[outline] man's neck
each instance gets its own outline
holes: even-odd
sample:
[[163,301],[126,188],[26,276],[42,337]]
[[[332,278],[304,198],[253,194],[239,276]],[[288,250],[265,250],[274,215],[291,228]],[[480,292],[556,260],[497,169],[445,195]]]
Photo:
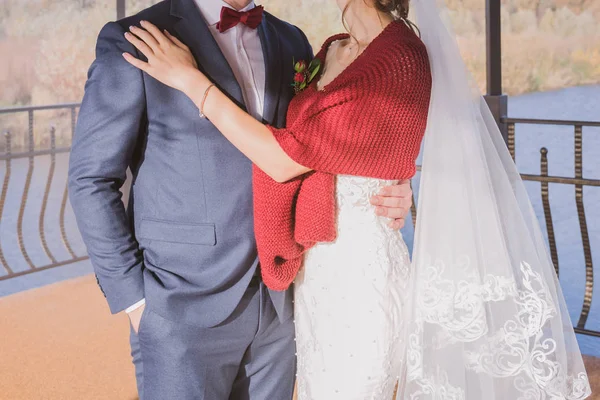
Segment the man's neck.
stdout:
[[236,10],[240,10],[244,8],[249,5],[252,1],[253,0],[224,0],[225,2]]

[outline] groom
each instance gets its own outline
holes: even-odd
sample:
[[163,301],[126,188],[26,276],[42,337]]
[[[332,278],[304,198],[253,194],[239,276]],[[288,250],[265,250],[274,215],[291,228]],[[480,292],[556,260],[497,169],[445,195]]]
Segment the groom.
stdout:
[[[100,33],[72,148],[69,176],[71,201],[100,286],[113,313],[128,311],[132,324],[131,343],[140,397],[144,400],[223,400],[228,399],[287,400],[292,398],[295,368],[295,355],[292,292],[270,292],[261,281],[253,228],[251,162],[226,140],[208,120],[200,118],[197,108],[184,94],[163,85],[126,63],[121,53],[138,54],[122,35],[132,26],[146,19],[179,38],[190,47],[201,69],[231,98],[262,122],[284,127],[287,107],[292,97],[293,60],[312,60],[312,50],[302,31],[264,12],[250,0],[167,0],[124,20],[107,24]],[[410,204],[410,190],[406,184],[387,188],[388,193],[373,200],[378,214],[396,218],[395,228],[399,228]],[[129,167],[134,176],[127,212],[119,195]]]

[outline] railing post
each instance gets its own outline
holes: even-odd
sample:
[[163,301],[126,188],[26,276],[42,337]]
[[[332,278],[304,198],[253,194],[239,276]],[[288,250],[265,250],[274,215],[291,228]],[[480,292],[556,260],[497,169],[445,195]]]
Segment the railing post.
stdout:
[[486,95],[484,97],[499,128],[502,136],[508,147],[509,143],[509,133],[508,124],[503,119],[507,117],[508,109],[508,97],[505,95]]
[[126,14],[126,0],[117,0],[116,3],[117,19],[119,20],[125,18]]
[[501,4],[500,0],[486,0],[486,60],[487,66],[486,70],[487,76],[487,93],[485,99],[500,129],[502,135],[508,146],[508,126],[503,122],[503,118],[507,116],[507,110],[508,102],[507,98],[502,91],[502,63],[501,40]]
[[[12,149],[11,134],[8,130],[4,132],[5,142],[5,153],[7,157],[5,163],[5,170],[4,179],[0,196],[0,220],[3,220],[4,206],[5,206],[8,189],[11,177],[11,155]],[[0,240],[0,263],[5,271],[9,275],[13,274],[13,270],[9,266],[2,249],[2,244]]]

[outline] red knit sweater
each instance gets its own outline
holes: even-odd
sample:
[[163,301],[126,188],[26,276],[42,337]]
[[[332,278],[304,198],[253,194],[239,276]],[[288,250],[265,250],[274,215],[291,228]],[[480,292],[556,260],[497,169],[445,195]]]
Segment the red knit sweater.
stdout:
[[[276,182],[258,168],[254,169],[254,200],[256,237],[263,278],[266,285],[273,290],[285,290],[292,283],[302,264],[303,253],[317,242],[332,242],[336,237],[335,175],[342,174],[387,179],[406,179],[414,176],[416,160],[426,125],[431,89],[431,76],[427,53],[424,45],[415,33],[402,22],[394,22],[387,26],[353,63],[321,91],[316,88],[317,78],[289,104],[286,129],[271,129],[282,148],[293,160],[315,171],[281,184]],[[324,65],[326,53],[331,43],[349,35],[336,35],[327,40],[317,55]]]

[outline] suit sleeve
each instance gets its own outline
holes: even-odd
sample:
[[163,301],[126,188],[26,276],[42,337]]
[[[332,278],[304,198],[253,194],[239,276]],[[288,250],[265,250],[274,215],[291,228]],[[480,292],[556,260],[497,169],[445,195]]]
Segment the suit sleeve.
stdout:
[[124,30],[115,22],[106,25],[99,34],[96,50],[96,59],[90,68],[84,96],[73,141],[69,170],[69,186],[70,200],[100,286],[107,300],[112,313],[119,313],[144,298],[143,259],[128,219],[120,190],[126,179],[126,171],[130,164],[137,140],[145,119],[145,97],[142,73],[124,60],[122,52],[136,53],[134,48],[124,38]]

